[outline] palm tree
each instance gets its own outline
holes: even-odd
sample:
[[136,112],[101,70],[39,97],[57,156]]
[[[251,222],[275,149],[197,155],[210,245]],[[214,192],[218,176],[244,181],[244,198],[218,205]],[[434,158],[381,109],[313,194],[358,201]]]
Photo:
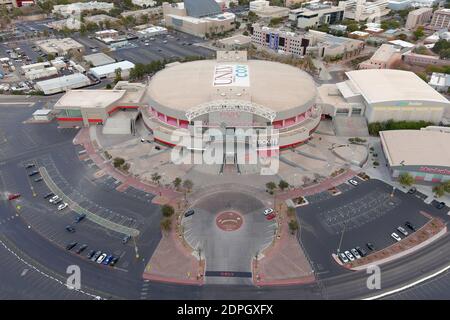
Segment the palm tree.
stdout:
[[274,193],[273,192],[276,188],[277,187],[275,183],[276,182],[268,182],[267,184],[266,182],[266,187],[269,191],[270,193]]
[[180,186],[182,181],[181,178],[177,177],[172,181],[173,186],[178,190]]
[[402,173],[399,177],[399,183],[404,186],[411,186],[414,182],[414,178],[411,174],[407,173]]
[[153,182],[159,184],[160,178],[161,180],[161,175],[160,175],[156,172],[152,174],[151,178]]
[[191,191],[193,187],[194,184],[193,183],[191,180],[187,179],[188,180],[184,180],[183,185],[183,187],[185,191],[185,199],[187,202],[187,193]]

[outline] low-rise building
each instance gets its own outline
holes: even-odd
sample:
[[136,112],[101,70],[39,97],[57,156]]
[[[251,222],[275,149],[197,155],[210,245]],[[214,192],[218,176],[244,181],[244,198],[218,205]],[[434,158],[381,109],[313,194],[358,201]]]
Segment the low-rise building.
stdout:
[[44,53],[49,54],[56,56],[62,56],[66,55],[71,52],[78,52],[83,53],[85,49],[83,45],[76,41],[70,38],[65,38],[61,39],[53,39],[39,40],[35,42],[36,46],[41,49]]
[[170,4],[166,2],[162,4],[165,26],[190,34],[201,37],[204,37],[209,34],[216,34],[226,32],[235,29],[235,14],[228,12],[223,12],[218,4],[213,0],[185,0],[182,2]]
[[121,70],[121,77],[124,79],[128,78],[129,74],[129,73],[135,66],[135,64],[129,61],[124,60],[126,61],[122,61],[110,64],[100,66],[96,67],[90,69],[89,73],[93,75],[99,79],[106,78],[114,78],[116,75],[116,70],[119,69]]
[[420,8],[409,12],[405,26],[408,29],[414,29],[421,25],[423,25],[429,23],[432,17],[433,13],[433,9],[431,8]]
[[95,54],[85,55],[83,58],[86,62],[95,67],[101,66],[104,65],[111,64],[116,62],[115,59],[111,58],[111,57],[104,53],[93,53]]
[[73,3],[65,5],[54,5],[52,11],[54,14],[58,14],[67,17],[71,16],[75,14],[79,15],[83,12],[95,10],[99,10],[108,12],[115,7],[113,3],[103,2],[92,1],[90,2],[81,2]]
[[163,12],[162,7],[163,6],[159,6],[157,7],[153,7],[140,10],[126,11],[122,12],[121,15],[123,17],[127,17],[131,16],[137,19],[138,19],[145,15],[146,16],[155,16],[162,15]]
[[441,66],[449,66],[450,64],[450,60],[440,59],[439,56],[429,55],[418,54],[411,51],[407,52],[402,55],[402,60],[406,63],[411,65],[430,66],[428,65]]
[[438,183],[450,180],[450,133],[444,130],[436,130],[425,128],[421,130],[399,130],[381,131],[380,134],[382,149],[387,161],[388,167],[393,178],[399,178],[399,176],[406,173],[412,176],[416,182],[425,182]]
[[221,48],[228,50],[239,50],[244,49],[250,47],[251,43],[251,37],[242,35],[236,35],[234,36],[222,39],[221,38],[218,42],[218,46]]
[[119,21],[119,19],[103,14],[100,14],[96,15],[88,16],[84,17],[84,21],[88,23],[94,23],[98,25],[103,24],[106,22],[114,23],[115,22]]
[[54,109],[57,113],[57,119],[60,127],[72,127],[87,126],[99,124],[105,124],[108,118],[116,112],[130,109],[135,110],[140,107],[142,98],[145,93],[146,85],[138,83],[129,83],[125,81],[119,81],[112,90],[104,90],[100,89],[90,90],[70,90],[56,102]]
[[251,38],[253,44],[280,53],[291,54],[297,56],[312,55],[321,58],[341,56],[349,57],[358,54],[364,47],[364,42],[358,40],[347,38],[334,36],[326,33],[314,30],[310,30],[307,32],[301,32],[297,33],[280,29],[266,27],[259,24],[253,24]]
[[289,15],[290,9],[285,7],[273,6],[265,6],[260,9],[250,10],[253,12],[259,17],[264,19],[283,18],[288,17]]
[[80,73],[75,73],[73,74],[42,81],[37,82],[35,86],[36,89],[43,92],[45,95],[49,95],[58,93],[87,86],[91,84],[91,82],[88,77]]
[[32,114],[33,118],[33,120],[38,121],[51,121],[53,118],[52,110],[50,109],[38,109]]
[[159,26],[149,26],[148,28],[142,29],[138,31],[137,32],[138,37],[143,38],[154,37],[152,36],[167,34],[168,31],[167,28],[166,28]]
[[448,90],[450,86],[450,75],[448,74],[439,73],[433,72],[430,81],[427,83],[432,87],[436,90],[436,91],[444,93],[448,93]]
[[314,4],[308,5],[301,9],[300,8],[301,12],[296,12],[297,20],[297,27],[302,29],[316,27],[323,25],[334,24],[338,23],[343,20],[344,14],[344,9],[341,7],[334,6],[318,3]]
[[134,5],[146,8],[150,7],[154,7],[157,3],[156,1],[152,0],[132,0],[132,2]]
[[401,61],[401,53],[399,49],[393,45],[387,44],[383,44],[373,55],[371,58],[359,64],[359,69],[390,69],[394,67],[398,63]]
[[25,72],[25,78],[29,80],[34,80],[54,76],[58,74],[58,72],[57,68],[53,67],[46,67],[48,68],[39,69],[35,69]]

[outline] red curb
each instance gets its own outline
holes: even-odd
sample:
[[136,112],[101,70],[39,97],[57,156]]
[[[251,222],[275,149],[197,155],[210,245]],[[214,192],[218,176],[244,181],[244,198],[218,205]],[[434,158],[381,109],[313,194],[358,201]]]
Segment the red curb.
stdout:
[[168,283],[184,284],[189,285],[196,285],[200,286],[203,285],[203,281],[201,280],[180,279],[176,278],[172,278],[154,275],[146,273],[143,273],[142,277],[147,280],[159,282]]

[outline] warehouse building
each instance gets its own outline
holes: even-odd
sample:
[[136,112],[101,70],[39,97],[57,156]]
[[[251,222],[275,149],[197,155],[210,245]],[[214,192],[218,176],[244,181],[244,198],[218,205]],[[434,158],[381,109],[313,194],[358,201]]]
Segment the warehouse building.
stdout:
[[80,73],[76,73],[69,75],[55,78],[43,81],[37,82],[35,86],[36,90],[41,91],[46,95],[54,94],[70,90],[87,86],[91,84],[91,82],[88,77]]
[[403,120],[414,121],[422,120],[437,123],[441,121],[446,111],[450,112],[450,104],[447,99],[412,72],[388,69],[368,69],[351,71],[346,73],[348,80],[337,84],[325,84],[319,87],[319,95],[325,113],[331,116],[339,116],[364,115],[369,123],[391,120],[399,121]]
[[119,69],[121,70],[121,76],[123,79],[128,78],[131,69],[135,68],[135,64],[129,61],[124,60],[126,61],[122,61],[97,67],[91,68],[89,72],[97,78],[99,79],[106,78],[114,78],[116,75],[116,70]]
[[70,38],[66,38],[62,39],[49,39],[36,41],[35,43],[37,47],[47,54],[51,54],[55,56],[63,56],[69,53],[84,52],[84,46],[76,41]]
[[114,63],[116,62],[115,59],[112,58],[104,53],[93,53],[95,54],[85,55],[83,58],[84,60],[90,64],[95,67],[101,66]]
[[403,130],[381,131],[380,135],[383,151],[393,178],[398,178],[401,174],[406,173],[411,174],[417,182],[428,182],[437,183],[450,180],[450,132],[445,130],[436,130],[433,128],[427,128],[420,130]]
[[33,80],[45,78],[54,76],[58,74],[58,71],[56,67],[46,67],[48,68],[38,69],[33,69],[29,71],[25,72],[25,78],[29,80]]

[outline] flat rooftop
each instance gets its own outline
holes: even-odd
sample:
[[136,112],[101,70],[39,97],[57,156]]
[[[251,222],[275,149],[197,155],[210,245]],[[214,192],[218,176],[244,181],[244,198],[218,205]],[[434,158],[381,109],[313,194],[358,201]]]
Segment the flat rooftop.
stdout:
[[92,64],[94,67],[115,63],[115,59],[111,58],[111,57],[104,53],[93,53],[95,54],[86,55],[82,58],[86,61],[92,63]]
[[70,90],[59,99],[56,103],[54,107],[56,109],[64,109],[73,107],[82,108],[103,108],[108,106],[114,103],[120,99],[125,95],[126,91],[124,90]]
[[389,131],[380,131],[380,137],[387,153],[386,156],[391,166],[440,166],[450,168],[450,133],[427,130],[393,130]]
[[368,103],[372,103],[392,101],[409,101],[413,100],[439,102],[448,104],[449,101],[420,78],[415,73],[407,71],[388,69],[369,69],[365,70],[356,70],[345,73],[354,86],[362,95]]

